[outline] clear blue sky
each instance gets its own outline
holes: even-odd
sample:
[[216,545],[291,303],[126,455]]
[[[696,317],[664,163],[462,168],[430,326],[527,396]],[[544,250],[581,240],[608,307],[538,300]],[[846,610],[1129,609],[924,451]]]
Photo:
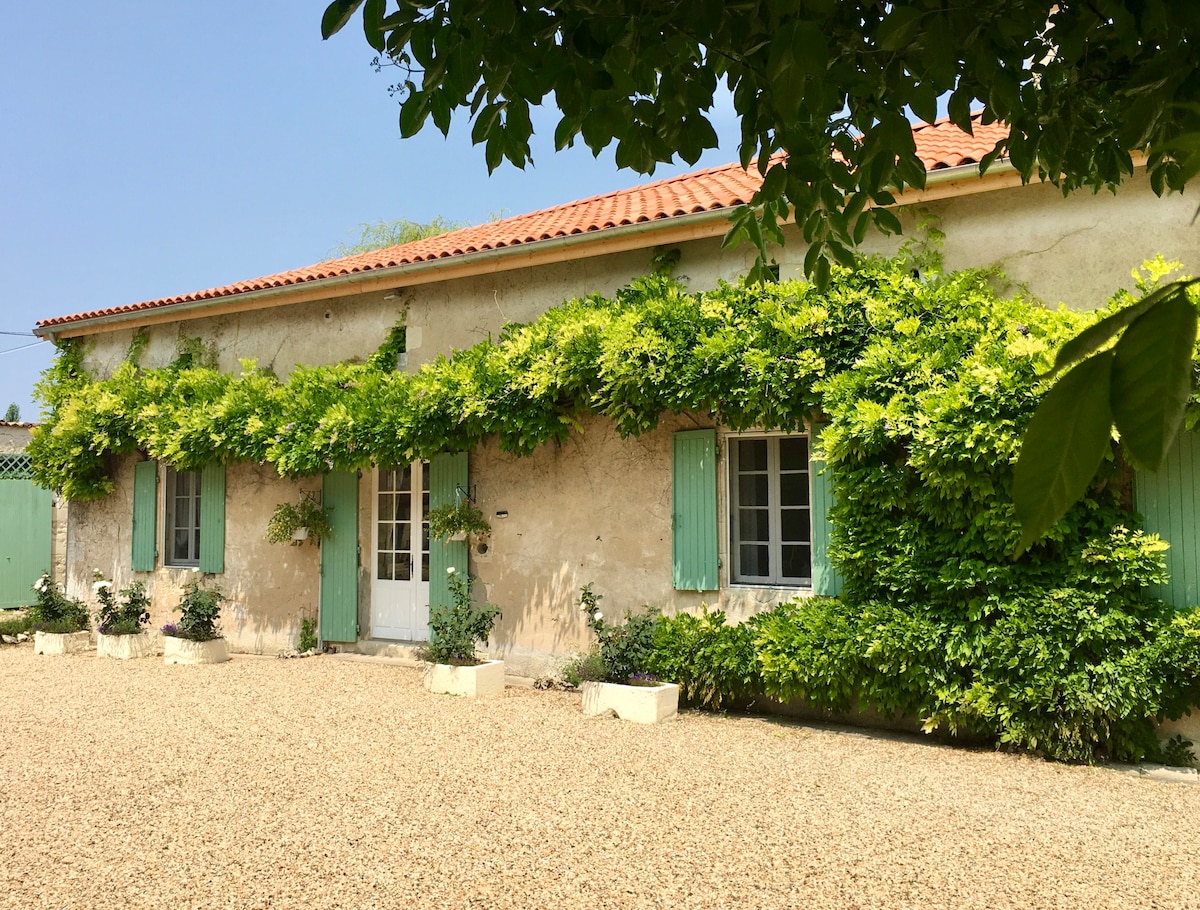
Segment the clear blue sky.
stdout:
[[[392,74],[373,72],[370,50],[355,22],[328,43],[318,36],[324,0],[209,0],[203,3],[65,1],[8,4],[0,31],[0,269],[0,332],[29,332],[38,319],[188,292],[318,262],[339,242],[354,240],[359,223],[384,219],[486,221],[491,213],[516,214],[643,182],[645,178],[615,169],[610,150],[596,161],[584,147],[554,154],[551,116],[540,118],[534,168],[522,172],[506,164],[489,178],[481,149],[471,146],[466,122],[457,124],[446,141],[434,128],[411,140],[399,139],[397,102],[385,91]],[[31,387],[52,356],[51,344],[13,350],[36,339],[0,334],[0,410],[15,400],[25,420],[37,418]],[[736,123],[728,106],[713,117],[724,144],[693,167],[711,166],[736,159]],[[693,169],[682,165],[655,173],[655,179]]]

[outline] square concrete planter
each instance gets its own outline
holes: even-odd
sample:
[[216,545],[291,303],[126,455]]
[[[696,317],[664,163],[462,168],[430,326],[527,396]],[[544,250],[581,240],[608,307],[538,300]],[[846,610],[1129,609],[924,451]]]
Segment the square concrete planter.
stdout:
[[458,666],[438,664],[425,664],[423,676],[423,684],[426,689],[436,694],[447,694],[474,697],[498,696],[503,694],[505,682],[504,664],[503,660],[489,660],[473,666]]
[[621,719],[637,723],[652,724],[675,718],[678,711],[679,685],[668,683],[651,686],[638,686],[597,682],[584,682],[581,686],[583,715],[596,716],[611,710]]
[[189,665],[222,663],[230,659],[226,639],[219,638],[201,642],[170,636],[163,636],[164,663]]
[[159,652],[160,648],[155,636],[147,630],[136,634],[120,635],[97,634],[97,656],[119,659],[132,659],[155,656]]
[[34,632],[34,654],[58,655],[69,654],[89,650],[92,646],[91,633],[87,630],[71,633],[51,633],[39,631]]

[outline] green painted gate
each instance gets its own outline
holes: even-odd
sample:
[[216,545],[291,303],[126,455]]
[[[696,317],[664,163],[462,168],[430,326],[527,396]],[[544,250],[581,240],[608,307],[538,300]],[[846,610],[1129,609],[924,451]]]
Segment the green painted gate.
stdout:
[[29,605],[33,598],[32,585],[42,573],[51,570],[51,533],[53,500],[50,492],[35,485],[30,478],[30,459],[25,454],[0,454],[0,609]]
[[321,570],[319,620],[320,636],[323,641],[352,642],[358,638],[358,474],[352,470],[327,473],[323,478],[322,504],[328,513],[332,532],[331,536],[321,540]]
[[1154,588],[1154,594],[1179,608],[1200,605],[1200,433],[1183,431],[1170,451],[1161,470],[1157,472],[1137,472],[1134,481],[1135,508],[1143,515],[1145,531],[1159,534],[1170,546],[1166,553],[1166,562],[1170,577],[1168,583]]

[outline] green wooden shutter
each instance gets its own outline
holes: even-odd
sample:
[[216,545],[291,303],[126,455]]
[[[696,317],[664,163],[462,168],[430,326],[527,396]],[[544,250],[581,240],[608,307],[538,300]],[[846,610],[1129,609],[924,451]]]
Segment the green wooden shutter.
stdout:
[[134,464],[134,492],[133,501],[131,569],[138,572],[150,572],[155,570],[157,537],[156,532],[158,465],[157,461],[141,461]]
[[225,466],[218,464],[205,465],[201,473],[200,514],[200,538],[199,569],[206,573],[223,573],[225,549],[225,501],[226,497]]
[[321,540],[321,570],[319,621],[321,638],[325,641],[353,642],[358,638],[358,474],[352,471],[338,471],[323,475],[322,505],[329,515],[332,535]]
[[674,588],[678,590],[707,591],[718,589],[719,580],[716,445],[716,431],[711,429],[676,432],[673,439],[673,508],[672,523],[673,557],[672,571]]
[[[13,479],[17,472],[9,472],[7,477],[0,477],[0,609],[29,605],[34,597],[32,586],[43,572],[52,572],[51,546],[53,498],[51,492],[36,486],[30,479]],[[9,455],[9,461],[16,461],[15,457]]]
[[[811,505],[812,539],[812,569],[814,594],[836,596],[841,593],[842,579],[835,569],[829,557],[830,534],[832,529],[828,514],[833,503],[832,480],[825,463],[810,456],[810,471],[812,492]],[[819,443],[820,428],[815,428],[812,436],[810,452],[816,449]]]
[[[447,567],[455,567],[459,573],[468,573],[468,543],[464,541],[441,541],[430,537],[430,568],[429,603],[431,610],[439,606],[450,606],[451,600],[446,571]],[[468,491],[468,453],[438,454],[430,461],[430,509],[457,503],[461,495],[459,491]]]
[[1143,515],[1145,531],[1160,535],[1170,546],[1165,555],[1170,578],[1166,584],[1154,587],[1152,593],[1179,608],[1200,605],[1200,434],[1185,430],[1179,436],[1159,472],[1138,472],[1134,479],[1135,507]]

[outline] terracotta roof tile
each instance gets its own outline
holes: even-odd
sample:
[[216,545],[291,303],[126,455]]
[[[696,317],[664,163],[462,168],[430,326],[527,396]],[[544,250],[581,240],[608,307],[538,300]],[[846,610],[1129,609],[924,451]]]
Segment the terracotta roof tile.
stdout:
[[[89,319],[233,296],[242,293],[282,287],[532,243],[737,206],[749,201],[761,181],[755,169],[748,172],[735,163],[662,180],[404,244],[197,292],[38,321],[38,328],[50,328]],[[968,136],[945,120],[913,126],[917,153],[928,171],[975,163],[1007,135],[1003,124],[982,125],[976,114],[974,136]]]

